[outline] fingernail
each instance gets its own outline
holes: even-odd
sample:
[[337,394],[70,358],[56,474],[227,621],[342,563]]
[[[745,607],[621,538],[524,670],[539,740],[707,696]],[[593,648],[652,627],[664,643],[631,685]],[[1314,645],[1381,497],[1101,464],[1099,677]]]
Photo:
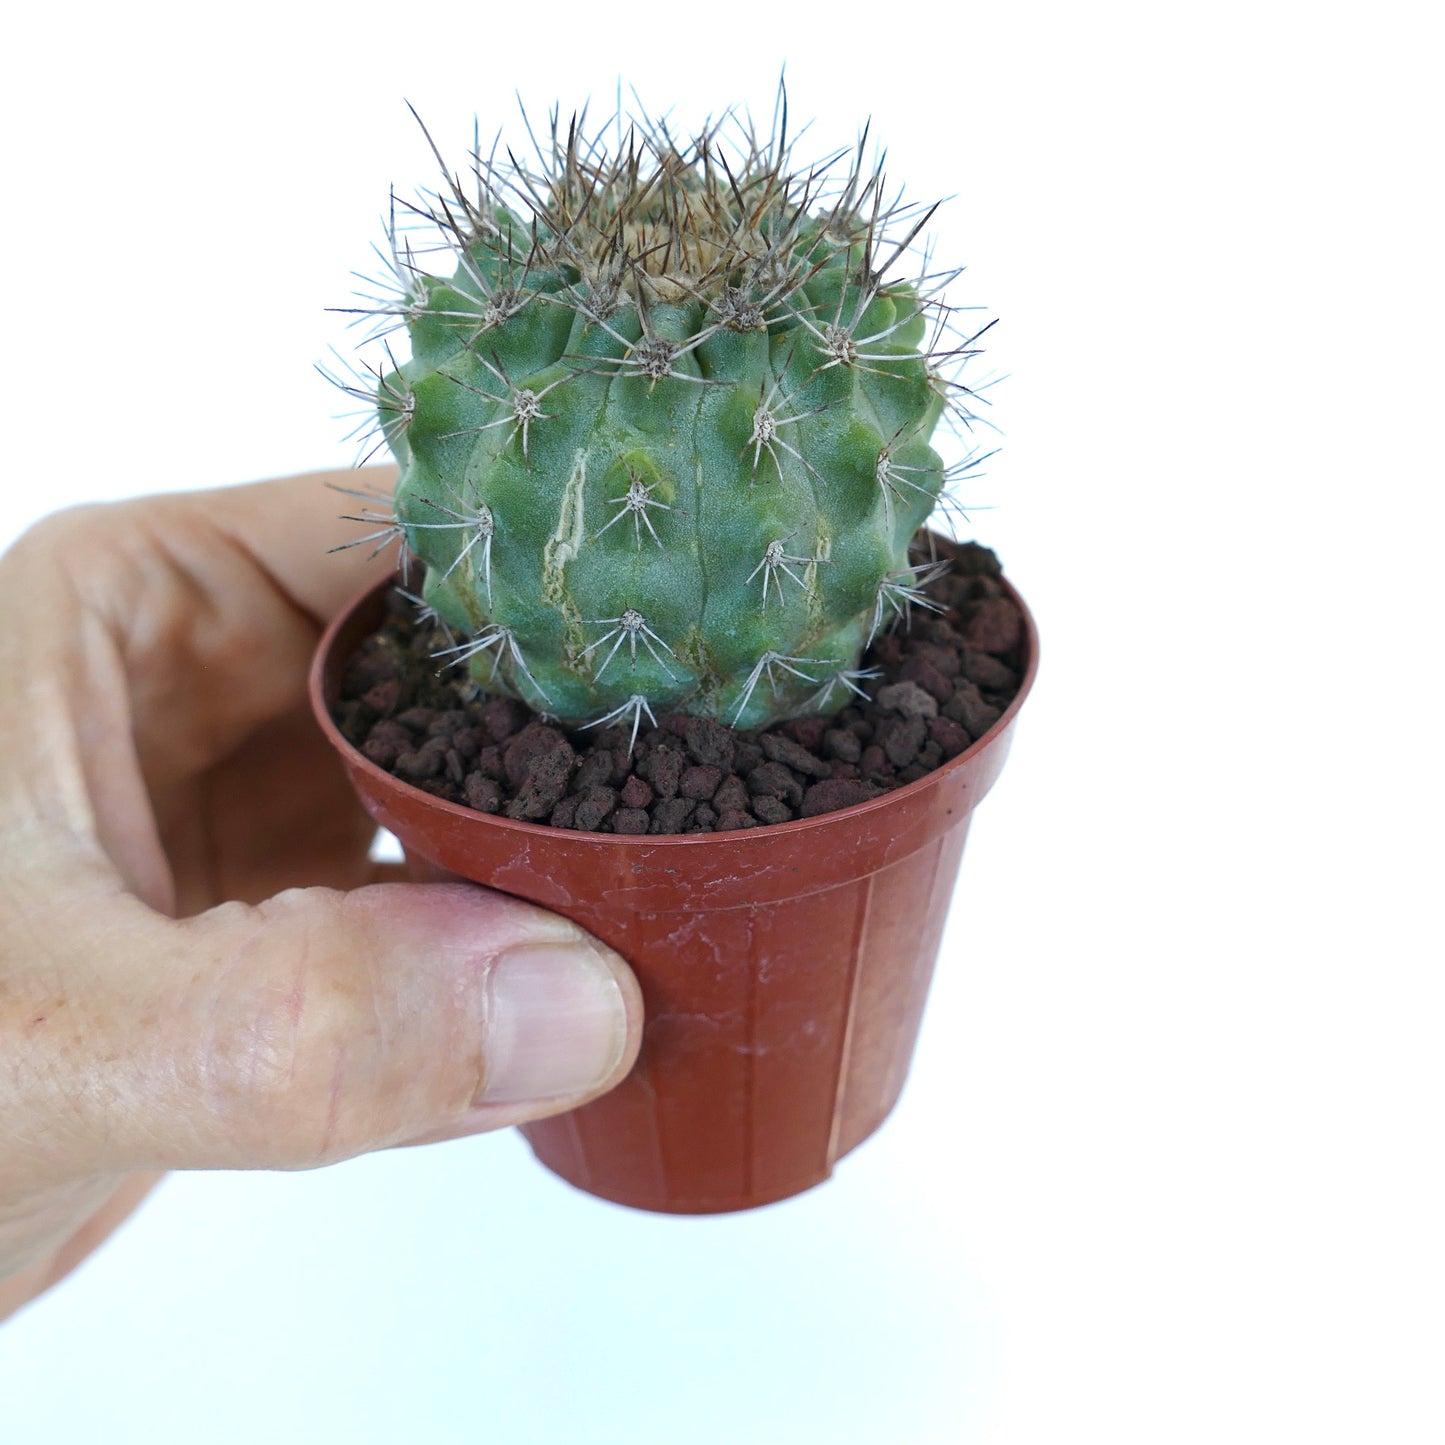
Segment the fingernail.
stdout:
[[589,945],[541,942],[510,948],[493,967],[489,980],[488,1035],[485,1078],[476,1104],[550,1099],[591,1091],[606,1080],[618,1065],[628,1039],[624,997],[603,955]]

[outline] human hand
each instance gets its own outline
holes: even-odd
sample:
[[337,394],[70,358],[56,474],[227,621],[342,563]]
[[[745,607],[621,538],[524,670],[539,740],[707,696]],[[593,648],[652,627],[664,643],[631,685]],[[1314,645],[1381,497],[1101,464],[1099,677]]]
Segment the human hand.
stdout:
[[392,560],[327,549],[349,539],[327,480],[356,485],[350,472],[74,509],[44,520],[0,559],[0,1054],[0,1319],[62,1277],[121,1222],[165,1169],[311,1167],[385,1147],[478,1133],[566,1110],[612,1087],[630,1068],[641,1040],[641,995],[626,963],[564,919],[473,885],[390,883],[366,855],[373,832],[307,709],[306,667],[324,622]]

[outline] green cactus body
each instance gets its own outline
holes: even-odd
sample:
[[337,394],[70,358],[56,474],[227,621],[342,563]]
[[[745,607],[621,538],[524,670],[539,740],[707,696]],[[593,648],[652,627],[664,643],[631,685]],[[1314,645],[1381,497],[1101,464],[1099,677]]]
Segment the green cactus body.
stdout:
[[972,421],[940,367],[960,351],[930,352],[927,339],[943,309],[922,281],[886,279],[882,180],[850,171],[832,202],[808,204],[819,172],[789,172],[786,142],[755,143],[727,162],[711,129],[681,155],[663,133],[631,138],[616,157],[597,138],[557,137],[543,175],[511,171],[511,210],[495,169],[480,163],[478,194],[465,195],[459,182],[427,208],[457,260],[451,277],[421,276],[405,261],[405,296],[381,310],[405,323],[413,356],[382,377],[376,396],[382,430],[400,465],[394,517],[409,549],[426,564],[425,600],[461,638],[453,655],[489,690],[513,695],[569,726],[686,711],[747,728],[844,705],[869,639],[918,596],[908,543],[933,510],[950,476],[930,440],[945,409]]

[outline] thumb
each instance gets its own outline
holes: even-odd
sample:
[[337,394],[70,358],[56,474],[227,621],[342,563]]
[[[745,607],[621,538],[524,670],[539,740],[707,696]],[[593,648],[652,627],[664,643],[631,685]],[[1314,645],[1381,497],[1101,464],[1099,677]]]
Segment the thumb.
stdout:
[[569,922],[509,897],[465,884],[383,884],[344,893],[318,888],[287,891],[259,905],[228,904],[184,921],[167,920],[129,897],[109,900],[102,943],[91,937],[91,976],[99,947],[101,974],[78,1009],[80,1074],[66,1089],[66,1127],[56,1133],[103,1168],[305,1168],[398,1144],[479,1132],[562,1112],[603,1092],[622,1079],[636,1058],[641,1036],[642,996],[626,963]]

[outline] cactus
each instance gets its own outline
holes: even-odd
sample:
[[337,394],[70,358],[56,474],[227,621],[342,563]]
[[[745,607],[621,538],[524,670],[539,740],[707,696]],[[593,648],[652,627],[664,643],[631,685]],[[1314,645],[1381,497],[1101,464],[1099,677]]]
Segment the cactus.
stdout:
[[910,561],[909,542],[955,483],[981,463],[976,449],[948,468],[930,443],[941,417],[970,432],[978,390],[958,378],[986,327],[966,335],[941,293],[959,272],[895,275],[934,211],[887,197],[882,170],[863,166],[865,142],[818,165],[795,168],[783,96],[765,137],[731,114],[679,145],[663,122],[599,128],[554,123],[533,164],[476,153],[470,181],[444,171],[445,185],[409,208],[440,238],[444,264],[424,269],[393,215],[386,260],[394,288],[355,310],[410,338],[410,360],[389,359],[353,391],[374,404],[376,427],[401,467],[392,512],[375,536],[394,535],[425,564],[424,601],[461,640],[437,660],[467,664],[485,689],[513,695],[568,726],[637,722],[672,711],[704,715],[744,728],[838,708],[861,689],[861,658],[872,637],[921,601],[929,572]]

